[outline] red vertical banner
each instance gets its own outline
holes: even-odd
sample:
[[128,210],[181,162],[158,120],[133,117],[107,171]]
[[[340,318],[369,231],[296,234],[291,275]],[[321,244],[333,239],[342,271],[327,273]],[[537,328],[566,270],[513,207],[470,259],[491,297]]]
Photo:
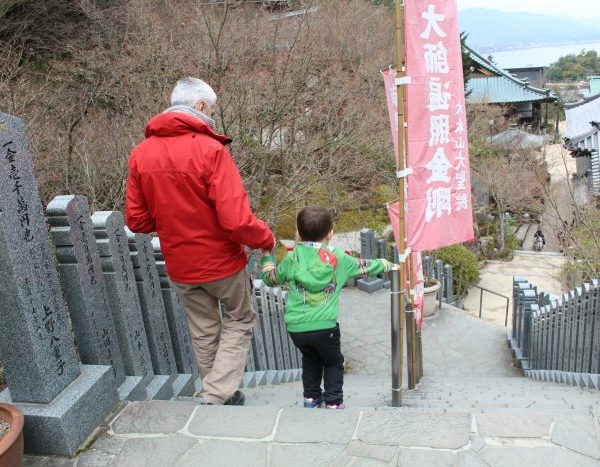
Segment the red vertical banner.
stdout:
[[413,297],[413,308],[417,324],[420,330],[422,328],[423,320],[424,285],[424,277],[422,263],[422,257],[421,252],[414,252],[412,255],[412,264],[413,284],[414,289],[412,293]]
[[406,73],[411,82],[407,85],[407,165],[412,171],[408,178],[408,205],[410,215],[407,219],[407,236],[409,246],[416,251],[423,251],[474,240],[466,115],[461,51],[456,0],[437,1],[427,0],[412,0],[405,3]]
[[[406,69],[407,125],[406,134],[407,148],[406,165],[410,170],[407,179],[406,233],[408,246],[414,251],[424,251],[474,240],[466,116],[461,49],[457,15],[456,1],[411,0],[405,3]],[[383,71],[385,88],[396,158],[398,162],[397,99],[395,81],[396,69]]]

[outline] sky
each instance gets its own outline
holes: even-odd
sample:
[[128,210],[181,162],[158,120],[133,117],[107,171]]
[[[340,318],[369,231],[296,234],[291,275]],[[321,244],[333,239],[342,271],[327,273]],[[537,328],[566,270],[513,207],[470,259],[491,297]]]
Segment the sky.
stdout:
[[566,16],[578,18],[600,17],[600,0],[457,0],[459,10],[468,8],[481,7],[509,12],[525,12],[543,14],[548,14],[558,16]]

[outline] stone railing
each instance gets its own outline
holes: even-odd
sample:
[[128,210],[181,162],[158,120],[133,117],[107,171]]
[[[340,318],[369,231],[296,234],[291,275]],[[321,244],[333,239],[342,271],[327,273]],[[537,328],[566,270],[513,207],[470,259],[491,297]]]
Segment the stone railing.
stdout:
[[596,279],[556,298],[539,291],[524,278],[515,276],[513,280],[513,304],[512,325],[507,337],[516,362],[526,375],[533,378],[593,388],[600,389],[600,284]]
[[[128,231],[120,212],[108,211],[91,213],[85,196],[59,196],[53,199],[44,212],[33,173],[33,155],[27,150],[21,122],[13,117],[2,115],[10,131],[0,133],[0,277],[0,356],[8,388],[0,394],[0,401],[16,404],[25,415],[24,435],[27,451],[47,454],[72,455],[121,400],[169,399],[180,396],[191,396],[202,388],[185,313],[167,275],[158,239]],[[253,289],[254,304],[259,314],[242,386],[287,382],[300,378],[300,358],[286,331],[283,316],[286,293],[255,281]]]

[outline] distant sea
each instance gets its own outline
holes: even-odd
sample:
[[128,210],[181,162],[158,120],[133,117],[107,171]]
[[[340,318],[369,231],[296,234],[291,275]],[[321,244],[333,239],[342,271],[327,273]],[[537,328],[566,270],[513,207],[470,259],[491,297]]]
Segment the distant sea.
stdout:
[[547,66],[555,61],[560,57],[569,54],[577,54],[583,50],[589,50],[596,49],[600,54],[600,42],[586,43],[548,46],[517,50],[500,51],[482,54],[486,57],[491,54],[495,62],[503,68],[515,68],[535,66]]

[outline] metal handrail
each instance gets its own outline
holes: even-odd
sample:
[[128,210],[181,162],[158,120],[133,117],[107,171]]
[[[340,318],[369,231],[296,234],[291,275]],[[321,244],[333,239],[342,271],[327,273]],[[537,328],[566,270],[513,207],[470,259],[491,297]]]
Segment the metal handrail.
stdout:
[[[508,317],[509,311],[510,297],[506,296],[494,291],[477,285],[471,286],[480,290],[480,295],[479,310],[478,317],[481,319],[482,315],[483,293],[484,291],[500,297],[506,299],[506,304],[505,319],[504,326],[507,327]],[[460,282],[453,277],[447,274],[441,273],[439,278],[451,279],[453,286],[455,281]],[[438,301],[438,305],[441,310],[442,297],[443,293],[439,291]],[[443,282],[441,290],[443,291]]]

